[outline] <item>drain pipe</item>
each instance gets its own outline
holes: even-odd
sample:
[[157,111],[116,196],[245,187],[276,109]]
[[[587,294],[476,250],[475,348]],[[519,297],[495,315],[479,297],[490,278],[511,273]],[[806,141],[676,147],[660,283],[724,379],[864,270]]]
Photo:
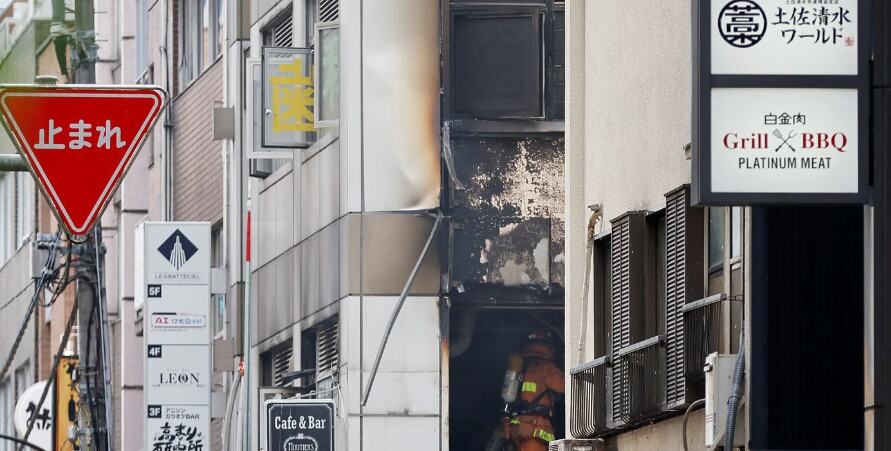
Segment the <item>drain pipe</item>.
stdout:
[[234,407],[236,398],[240,388],[241,378],[241,371],[237,370],[235,373],[235,378],[230,388],[227,401],[224,419],[223,432],[222,442],[223,440],[223,451],[228,451],[230,450],[229,446],[232,432],[231,424],[234,413]]
[[737,416],[737,409],[741,393],[743,379],[745,368],[745,350],[744,333],[740,332],[740,338],[739,351],[733,374],[731,395],[728,400],[728,413],[725,431],[724,450],[732,450],[734,442],[736,420]]
[[369,378],[369,382],[365,389],[362,399],[362,407],[367,404],[384,351],[396,320],[405,302],[408,293],[418,272],[422,262],[427,254],[442,221],[443,217],[442,212],[437,212],[433,226],[426,242],[404,286],[394,310],[392,312],[381,342],[379,346]]

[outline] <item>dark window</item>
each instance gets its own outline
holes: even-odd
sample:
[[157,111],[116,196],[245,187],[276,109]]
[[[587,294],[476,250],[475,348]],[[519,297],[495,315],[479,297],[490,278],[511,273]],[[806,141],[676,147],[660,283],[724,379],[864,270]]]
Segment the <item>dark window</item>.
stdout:
[[608,236],[595,240],[592,259],[592,303],[593,323],[591,329],[594,335],[591,345],[594,351],[594,358],[602,357],[608,354],[609,347],[610,279],[610,240]]
[[489,2],[453,1],[453,8],[449,52],[450,73],[449,94],[451,105],[449,114],[454,118],[501,119],[564,119],[565,66],[565,29],[564,4],[552,0],[537,4],[520,2]]
[[539,117],[543,116],[542,99],[542,12],[533,12],[510,14],[472,11],[474,12],[455,12],[453,27],[452,63],[454,115],[458,117],[491,118],[522,117]]

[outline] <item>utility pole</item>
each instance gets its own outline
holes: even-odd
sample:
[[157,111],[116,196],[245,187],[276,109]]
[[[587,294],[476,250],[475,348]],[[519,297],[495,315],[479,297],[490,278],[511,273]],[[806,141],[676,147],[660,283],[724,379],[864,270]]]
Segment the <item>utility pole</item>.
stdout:
[[[111,450],[113,445],[113,418],[111,393],[109,332],[104,294],[104,254],[101,241],[101,218],[94,227],[92,237],[88,234],[76,250],[79,255],[77,271],[82,278],[78,279],[78,333],[80,364],[80,402],[78,420],[81,450]],[[97,59],[97,47],[95,41],[95,17],[93,0],[75,0],[75,29],[72,37],[71,66],[76,84],[96,84],[95,64]]]

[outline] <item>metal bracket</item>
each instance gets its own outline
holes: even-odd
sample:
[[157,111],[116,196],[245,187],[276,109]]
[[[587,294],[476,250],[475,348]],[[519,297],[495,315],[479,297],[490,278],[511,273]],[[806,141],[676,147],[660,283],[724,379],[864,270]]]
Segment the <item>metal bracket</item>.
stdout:
[[16,154],[0,154],[0,172],[23,172],[28,171],[28,166],[20,155]]

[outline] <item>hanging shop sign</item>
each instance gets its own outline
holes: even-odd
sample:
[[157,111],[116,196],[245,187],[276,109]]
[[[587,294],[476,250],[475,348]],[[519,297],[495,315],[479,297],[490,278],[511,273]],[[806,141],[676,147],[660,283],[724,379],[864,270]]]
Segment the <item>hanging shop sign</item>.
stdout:
[[[31,432],[28,437],[28,442],[47,450],[53,449],[53,427],[54,421],[53,398],[48,394],[39,408],[37,407],[48,381],[41,381],[32,385],[24,391],[15,404],[13,415],[14,426],[20,438],[27,432],[29,419],[33,416],[34,422]],[[49,392],[52,393],[52,387]]]
[[692,201],[702,205],[742,205],[820,203],[861,203],[866,201],[869,161],[867,52],[865,22],[858,19],[868,17],[865,0],[698,0],[694,8],[694,72]]
[[261,448],[267,451],[334,451],[334,431],[335,409],[333,400],[317,399],[279,399],[265,401],[267,433],[266,442]]
[[54,395],[55,400],[53,410],[55,414],[54,434],[55,438],[55,451],[61,451],[75,449],[79,449],[79,439],[69,440],[68,434],[70,426],[77,426],[78,403],[79,399],[78,375],[79,359],[75,356],[62,356],[57,367],[55,378]]
[[315,104],[315,89],[313,79],[312,50],[308,48],[263,47],[262,52],[262,147],[275,148],[306,148],[312,143],[315,130],[314,108]]
[[145,450],[169,449],[200,450],[210,447],[210,402],[212,385],[210,307],[211,232],[209,223],[181,222],[144,222],[137,228],[137,242],[142,254],[143,268],[141,279],[145,325],[145,373],[143,385],[145,405]]
[[149,86],[127,86],[105,87],[68,85],[50,86],[28,85],[0,85],[0,115],[8,132],[60,222],[74,241],[83,241],[106,206],[157,119],[167,96],[161,88]]

